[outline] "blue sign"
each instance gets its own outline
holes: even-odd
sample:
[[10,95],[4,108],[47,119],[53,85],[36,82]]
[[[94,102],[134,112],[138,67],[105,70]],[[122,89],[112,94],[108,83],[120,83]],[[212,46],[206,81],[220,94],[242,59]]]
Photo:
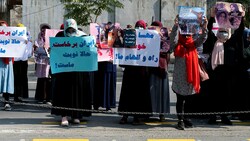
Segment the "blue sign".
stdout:
[[50,58],[50,62],[51,66],[52,74],[63,72],[77,72],[92,71],[96,71],[97,69],[97,54],[96,41],[94,37],[92,36],[87,36],[85,37],[50,37],[50,45],[51,49]]

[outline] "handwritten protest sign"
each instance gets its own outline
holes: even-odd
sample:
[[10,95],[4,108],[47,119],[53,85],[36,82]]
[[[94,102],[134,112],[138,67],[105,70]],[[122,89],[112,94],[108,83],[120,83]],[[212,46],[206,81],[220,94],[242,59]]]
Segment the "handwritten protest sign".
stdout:
[[216,2],[216,3],[215,9],[216,15],[216,17],[215,17],[217,24],[218,22],[219,27],[224,28],[230,28],[237,29],[239,26],[241,22],[242,16],[244,16],[244,9],[243,9],[241,4],[237,3],[218,2]]
[[195,34],[199,33],[201,20],[205,17],[205,12],[204,8],[198,7],[180,6],[178,7],[179,13],[179,20],[180,34]]
[[144,30],[136,29],[136,48],[114,48],[114,63],[117,64],[123,65],[142,66],[147,66],[158,67],[159,63],[160,43],[160,37],[156,30]]
[[62,31],[63,30],[55,29],[46,29],[45,32],[45,43],[44,47],[47,48],[49,48],[50,43],[49,42],[49,37],[55,37],[58,32]]
[[97,49],[95,46],[96,42],[94,37],[92,36],[88,36],[84,37],[50,37],[50,45],[51,49],[50,58],[50,62],[51,66],[52,74],[63,72],[72,72],[76,71],[79,72],[88,71],[96,71],[97,69]]
[[27,40],[27,32],[26,27],[7,27],[1,26],[0,29],[0,57],[22,57],[26,49],[27,44],[26,46],[25,40]]

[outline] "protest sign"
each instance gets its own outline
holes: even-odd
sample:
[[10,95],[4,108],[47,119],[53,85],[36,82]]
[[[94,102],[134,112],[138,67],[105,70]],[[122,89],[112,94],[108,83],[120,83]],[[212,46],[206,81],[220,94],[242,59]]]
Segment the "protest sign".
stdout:
[[160,42],[160,36],[157,31],[153,30],[144,30],[136,29],[136,48],[114,48],[114,63],[116,64],[123,65],[142,66],[147,66],[158,67],[159,65]]
[[[90,34],[96,38],[96,42],[98,47],[97,53],[98,51],[98,62],[104,61],[108,61],[113,60],[113,49],[110,47],[107,46],[112,46],[115,44],[115,40],[113,43],[109,42],[109,43],[102,40],[101,42],[101,38],[103,39],[105,35],[101,35],[101,32],[104,32],[103,27],[104,29],[105,24],[100,25],[96,23],[91,23],[90,26]],[[109,37],[107,38],[111,38],[110,41],[113,37],[112,36],[112,32],[109,32],[108,35]],[[119,26],[119,24],[117,23],[114,25]]]
[[84,37],[50,37],[50,45],[51,49],[50,58],[50,62],[51,66],[52,74],[63,72],[77,72],[92,71],[96,71],[97,69],[97,49],[95,46],[96,42],[94,37],[92,36],[88,36]]
[[124,42],[124,47],[133,48],[137,47],[136,46],[136,30],[134,29],[125,29],[124,32],[123,40]]
[[216,16],[215,17],[216,21],[218,24],[220,28],[230,28],[237,29],[239,26],[241,22],[242,16],[244,16],[244,9],[243,9],[241,4],[237,3],[220,2],[216,2],[215,9]]
[[200,23],[202,23],[205,16],[205,12],[204,8],[198,7],[180,6],[178,7],[179,15],[179,20],[180,34],[198,34],[200,30]]
[[26,45],[27,46],[25,42],[27,39],[27,34],[26,27],[8,27],[0,26],[0,57],[22,57],[26,49]]
[[47,48],[49,48],[50,43],[49,42],[49,37],[55,37],[58,32],[62,31],[63,30],[55,29],[46,29],[45,32],[45,43],[44,47]]

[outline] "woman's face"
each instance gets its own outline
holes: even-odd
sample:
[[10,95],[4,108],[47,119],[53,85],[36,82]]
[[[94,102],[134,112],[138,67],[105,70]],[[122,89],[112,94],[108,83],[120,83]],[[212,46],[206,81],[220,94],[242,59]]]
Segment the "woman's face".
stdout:
[[230,5],[230,7],[231,11],[235,11],[235,7],[232,5]]
[[0,23],[0,26],[6,26],[4,27],[8,26],[4,23]]
[[72,34],[73,33],[77,31],[73,28],[71,27],[70,27],[66,30],[66,33]]
[[226,17],[225,13],[221,13],[219,17],[219,21],[224,22],[226,18]]

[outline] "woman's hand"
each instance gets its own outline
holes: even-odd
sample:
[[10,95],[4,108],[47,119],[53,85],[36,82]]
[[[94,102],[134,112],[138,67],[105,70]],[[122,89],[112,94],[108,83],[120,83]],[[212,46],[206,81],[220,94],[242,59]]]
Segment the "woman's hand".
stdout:
[[200,26],[204,28],[205,29],[207,29],[208,21],[206,17],[203,19],[203,23],[204,24],[200,23]]

